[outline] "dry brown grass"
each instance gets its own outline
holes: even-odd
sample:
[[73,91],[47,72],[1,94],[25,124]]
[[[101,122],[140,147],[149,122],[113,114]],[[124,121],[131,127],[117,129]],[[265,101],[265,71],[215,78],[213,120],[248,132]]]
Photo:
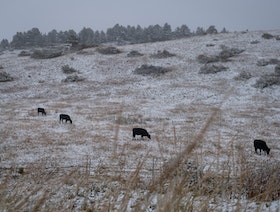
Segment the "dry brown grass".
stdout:
[[[32,60],[15,58],[2,64],[16,76],[15,81],[1,85],[0,93],[4,94],[0,104],[0,166],[0,211],[177,211],[277,211],[278,207],[271,201],[279,199],[279,151],[277,139],[279,130],[278,115],[278,99],[276,89],[255,90],[245,82],[238,82],[232,79],[236,72],[254,70],[252,78],[259,76],[264,70],[256,66],[255,58],[261,55],[265,57],[278,51],[266,47],[261,43],[259,52],[250,52],[255,47],[249,46],[244,57],[237,58],[228,64],[232,69],[227,73],[210,76],[198,75],[196,49],[204,51],[200,44],[193,45],[201,37],[184,40],[171,46],[166,42],[160,44],[162,50],[167,44],[178,56],[165,61],[150,58],[151,44],[127,46],[122,47],[126,53],[132,48],[139,48],[145,55],[138,58],[127,58],[125,53],[106,57],[100,54],[84,55],[67,55],[62,59],[47,60],[36,63]],[[80,72],[87,80],[73,84],[60,83],[63,78],[57,71],[67,61],[79,68]],[[144,64],[158,64],[173,70],[157,78],[137,76],[131,72]],[[272,149],[269,156],[255,154],[252,143],[255,137],[262,137]],[[152,139],[132,139],[132,127],[144,127],[151,133]],[[73,124],[59,124],[58,113],[68,113],[73,120]],[[36,107],[46,107],[47,116],[38,116]],[[231,39],[221,39],[214,42],[233,44]],[[34,72],[36,67],[43,68]],[[247,38],[243,43],[250,43]],[[234,90],[227,92],[231,86]],[[82,62],[83,57],[88,58]],[[20,63],[26,68],[21,68]]]
[[[144,211],[148,208],[158,211],[196,211],[221,210],[221,202],[229,204],[229,209],[233,209],[232,200],[236,200],[241,206],[234,207],[237,211],[243,209],[251,201],[271,201],[279,199],[278,167],[272,155],[270,160],[263,161],[264,157],[259,157],[250,152],[251,144],[244,143],[249,139],[243,126],[234,126],[235,132],[222,132],[222,126],[231,127],[226,116],[229,112],[237,118],[245,118],[252,121],[250,127],[254,128],[265,125],[252,122],[263,114],[270,114],[267,109],[245,107],[238,111],[225,111],[204,103],[186,106],[182,103],[171,109],[170,113],[180,116],[187,114],[185,120],[171,121],[163,117],[148,117],[135,112],[138,106],[115,102],[105,104],[101,97],[97,100],[85,99],[82,106],[77,103],[80,99],[66,99],[52,103],[50,113],[45,117],[37,115],[35,110],[23,104],[20,108],[27,113],[16,112],[17,116],[3,116],[7,122],[1,131],[5,142],[1,151],[1,162],[7,165],[7,169],[1,169],[0,194],[0,209],[5,209],[9,211],[19,210],[42,211],[82,210],[89,211]],[[153,135],[152,139],[132,140],[131,129],[135,126],[147,126]],[[73,111],[73,124],[58,124],[58,113],[62,110]],[[273,129],[260,132],[263,136],[271,136],[272,132],[276,134],[277,122]],[[139,100],[137,104],[145,104],[150,102],[144,98]],[[28,157],[19,162],[26,154],[36,158],[31,161]],[[17,108],[21,105],[10,105],[9,111]],[[260,166],[254,167],[256,157]],[[264,186],[258,187],[260,180]],[[244,198],[247,202],[244,207]],[[76,148],[81,150],[76,152]],[[8,162],[14,160],[12,164]]]
[[[101,135],[97,135],[95,139],[100,146],[98,151],[115,152],[109,161],[100,160],[97,167],[93,163],[93,157],[89,155],[85,156],[83,164],[73,167],[62,167],[59,160],[50,161],[46,158],[33,163],[24,168],[24,172],[20,175],[16,167],[12,170],[5,170],[5,175],[2,175],[0,207],[10,210],[20,210],[28,208],[32,211],[40,210],[55,211],[79,207],[79,210],[94,211],[110,211],[114,210],[125,211],[129,205],[131,211],[143,211],[147,208],[153,208],[159,211],[186,211],[199,209],[203,211],[209,210],[209,204],[215,205],[215,201],[223,201],[230,202],[232,198],[242,201],[246,197],[260,201],[271,201],[279,198],[278,178],[279,174],[277,164],[271,165],[262,162],[257,170],[253,168],[253,162],[246,154],[245,148],[235,143],[236,137],[233,137],[230,143],[230,151],[225,151],[222,147],[220,138],[214,145],[214,150],[204,151],[205,140],[204,138],[215,123],[220,115],[220,109],[214,109],[211,115],[200,130],[198,134],[190,141],[183,143],[178,136],[178,128],[163,124],[162,129],[168,129],[169,133],[165,131],[156,140],[161,157],[156,158],[153,154],[154,149],[149,149],[146,145],[150,140],[138,140],[120,144],[120,129],[123,125],[119,123],[118,118],[110,130],[115,130],[115,134],[111,141]],[[205,154],[214,158],[206,169],[201,166],[205,158]],[[130,157],[140,151],[146,152],[142,157]],[[256,186],[262,179],[267,179],[263,187]],[[151,199],[157,197],[157,204],[151,204]],[[165,155],[173,154],[170,160],[166,160]],[[114,147],[107,147],[112,141],[116,143]],[[176,153],[175,156],[170,149],[170,143]],[[84,132],[75,132],[77,136],[82,136]],[[46,133],[43,138],[52,139]],[[213,210],[218,209],[217,206],[211,206]],[[53,204],[59,194],[60,198]],[[169,142],[169,148],[165,147]],[[82,200],[82,204],[76,204]],[[131,203],[132,198],[136,200]],[[25,130],[29,130],[28,126]]]

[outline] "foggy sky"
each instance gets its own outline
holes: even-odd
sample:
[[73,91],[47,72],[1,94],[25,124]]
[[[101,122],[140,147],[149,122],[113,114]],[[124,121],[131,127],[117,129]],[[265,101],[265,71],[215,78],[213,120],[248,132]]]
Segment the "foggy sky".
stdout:
[[0,41],[5,38],[11,41],[13,36],[18,32],[25,32],[36,27],[43,33],[47,33],[54,29],[63,31],[73,29],[78,33],[83,27],[88,27],[94,30],[105,30],[115,25],[115,24],[146,27],[150,25],[158,24],[162,25],[166,23],[170,24],[173,30],[178,26],[185,24],[194,32],[198,26],[206,29],[211,25],[215,25],[219,32],[224,27],[229,31],[254,30],[263,30],[280,29],[280,0],[78,0],[0,0]]

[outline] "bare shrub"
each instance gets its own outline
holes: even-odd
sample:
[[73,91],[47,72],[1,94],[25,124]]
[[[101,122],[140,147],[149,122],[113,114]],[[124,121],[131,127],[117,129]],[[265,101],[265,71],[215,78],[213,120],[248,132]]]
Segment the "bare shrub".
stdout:
[[218,54],[220,60],[223,61],[228,61],[229,58],[237,55],[240,54],[246,50],[235,48],[230,48],[224,45],[222,45],[220,46],[222,50],[219,54],[219,56]]
[[63,67],[62,65],[62,69],[63,73],[67,74],[71,74],[77,72],[77,70],[73,68],[68,65],[64,65]]
[[244,71],[242,72],[238,75],[239,76],[234,77],[234,79],[240,81],[244,81],[250,79],[252,77],[251,73],[249,73]]
[[208,56],[202,54],[197,57],[198,62],[204,64],[216,62],[222,61],[220,62],[225,62],[229,61],[229,58],[233,57],[245,51],[246,50],[235,48],[230,48],[224,45],[222,45],[220,46],[222,50],[218,55]]
[[143,56],[143,54],[142,54],[137,51],[133,50],[134,51],[130,51],[127,55],[127,57],[134,57]]
[[261,88],[261,89],[275,85],[280,85],[280,75],[276,74],[272,74],[268,75],[265,75],[259,78],[255,84],[254,87],[257,88]]
[[269,63],[270,62],[264,59],[262,59],[257,61],[257,66],[267,66]]
[[274,65],[280,65],[280,60],[275,58],[270,58],[272,59],[261,59],[257,61],[257,66],[261,66]]
[[58,57],[62,55],[62,51],[61,50],[49,49],[43,49],[41,50],[36,50],[31,54],[31,58],[38,59],[48,59]]
[[257,40],[256,40],[252,41],[251,40],[250,44],[257,44],[261,42]]
[[61,81],[63,82],[75,82],[84,81],[85,79],[77,75],[70,75],[72,76],[69,76],[65,79]]
[[275,68],[275,73],[276,75],[280,75],[280,65],[276,65]]
[[272,201],[280,199],[280,166],[278,163],[274,163],[269,160],[266,161],[258,162],[245,162],[241,163],[243,171],[242,172],[243,186],[249,199],[254,199],[260,201]]
[[261,88],[261,89],[275,85],[280,85],[280,65],[278,64],[275,66],[274,73],[261,76],[257,81],[254,86],[256,88]]
[[205,47],[211,47],[215,46],[215,44],[210,43],[205,45],[207,46]]
[[97,52],[99,52],[99,53],[107,55],[112,54],[117,54],[121,53],[121,51],[115,47],[99,47],[101,48],[97,48]]
[[77,51],[77,53],[80,53],[80,51],[85,50],[83,49],[98,47],[98,45],[94,44],[83,44],[77,43],[79,44],[72,45],[71,48],[72,51]]
[[280,60],[275,58],[273,58],[269,60],[269,64],[276,65],[280,65]]
[[176,55],[174,54],[173,54],[167,51],[168,50],[162,50],[164,51],[159,51],[155,54],[151,55],[152,58],[156,58],[160,59],[164,58],[173,57]]
[[264,33],[262,36],[262,38],[266,39],[270,39],[274,38],[274,36],[268,33]]
[[229,68],[221,65],[205,65],[201,67],[199,73],[202,74],[213,74],[223,71],[225,71]]
[[21,51],[18,55],[19,57],[30,56],[31,56],[31,53],[28,51],[23,51],[25,50]]
[[145,76],[148,75],[154,76],[158,76],[166,73],[172,70],[170,70],[170,69],[157,66],[149,65],[145,64],[140,67],[134,70],[134,74],[137,74]]
[[218,62],[219,60],[220,59],[216,56],[208,56],[201,54],[202,55],[198,55],[197,58],[198,62],[202,64],[212,63],[214,62]]
[[13,80],[13,76],[12,78],[8,73],[4,72],[0,72],[0,82],[4,82],[11,81]]

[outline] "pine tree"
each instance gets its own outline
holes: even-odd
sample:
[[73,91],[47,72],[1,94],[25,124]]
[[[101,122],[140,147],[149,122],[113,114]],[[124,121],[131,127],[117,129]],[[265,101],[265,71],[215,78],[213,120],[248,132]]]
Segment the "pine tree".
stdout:
[[3,50],[8,49],[10,44],[9,45],[9,41],[7,39],[3,39],[0,44],[0,49]]

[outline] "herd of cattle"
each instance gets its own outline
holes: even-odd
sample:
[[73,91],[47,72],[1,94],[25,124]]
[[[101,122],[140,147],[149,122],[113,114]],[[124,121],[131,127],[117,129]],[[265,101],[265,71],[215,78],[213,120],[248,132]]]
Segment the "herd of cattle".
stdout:
[[[65,120],[66,124],[68,120],[72,125],[72,121],[69,115],[65,114],[60,114],[59,119],[60,122],[64,122],[62,121]],[[44,108],[38,108],[38,116],[41,112],[42,115],[46,115],[46,112]]]
[[[149,133],[148,133],[146,129],[140,128],[133,128],[133,138],[136,138],[136,135],[140,135],[142,137],[140,138],[149,137],[147,138],[151,139],[151,137]],[[72,125],[72,121],[69,115],[65,114],[60,114],[59,116],[59,120],[60,124],[61,122],[62,124],[65,119],[66,124],[69,121]],[[46,115],[46,112],[44,108],[38,108],[38,116],[41,112],[42,115]]]
[[[254,140],[254,144],[255,152],[258,153],[258,148],[260,151],[260,155],[262,150],[267,153],[267,155],[269,154],[270,150],[267,145],[265,141],[256,139],[258,140]],[[133,131],[133,138],[137,137],[135,136],[140,134],[141,138],[145,137],[149,137],[147,138],[151,139],[151,137],[149,133],[148,133],[146,129],[140,128],[133,128],[132,133]],[[72,125],[72,121],[69,115],[65,114],[60,114],[59,117],[59,122],[61,123],[65,120],[66,124],[69,121]],[[44,108],[38,108],[38,116],[41,112],[42,115],[46,115],[46,112]]]

